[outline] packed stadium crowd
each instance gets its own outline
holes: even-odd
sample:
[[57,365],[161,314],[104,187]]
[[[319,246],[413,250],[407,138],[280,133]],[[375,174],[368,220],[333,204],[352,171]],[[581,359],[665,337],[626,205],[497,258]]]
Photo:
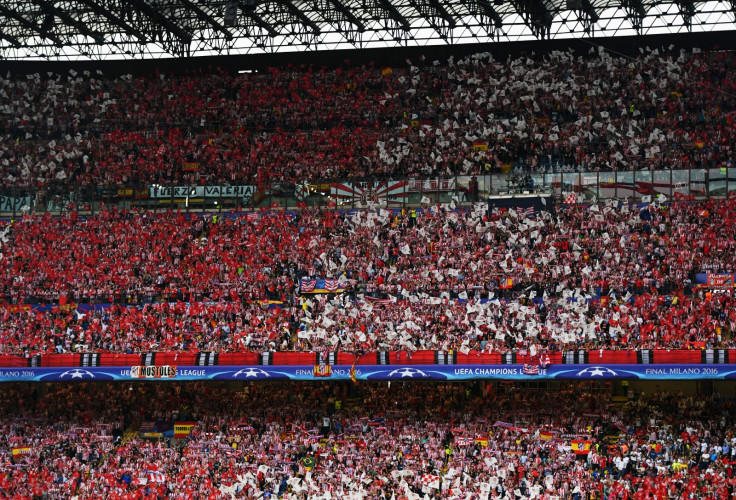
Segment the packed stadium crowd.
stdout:
[[487,52],[457,60],[433,61],[423,58],[395,68],[367,66],[338,68],[290,67],[247,74],[231,74],[211,68],[190,71],[185,74],[111,77],[96,73],[8,75],[0,80],[0,183],[46,189],[141,183],[199,182],[240,184],[349,178],[466,174],[488,172],[508,163],[535,171],[554,165],[591,170],[716,167],[733,160],[735,99],[733,56],[730,52],[673,52],[669,48],[646,49],[635,59],[593,49],[587,55],[568,51],[497,61]]
[[[313,210],[237,215],[158,214],[109,210],[97,216],[27,216],[0,231],[2,240],[0,352],[7,354],[85,352],[333,350],[358,353],[385,350],[439,349],[465,351],[596,349],[601,348],[675,348],[732,346],[735,316],[732,294],[727,288],[720,293],[694,284],[696,273],[733,273],[736,236],[732,219],[736,198],[697,202],[654,203],[643,207],[611,201],[598,205],[555,208],[537,213],[488,209],[483,203],[462,211],[445,204],[406,213],[383,210],[341,212]],[[325,279],[331,290],[314,290],[315,279]],[[96,303],[113,304],[95,311],[77,306]],[[32,303],[54,304],[50,311],[35,310]]]
[[[735,347],[736,315],[733,280],[736,255],[736,198],[630,204],[624,201],[546,206],[544,211],[489,209],[474,193],[463,205],[422,203],[421,209],[344,211],[301,208],[295,211],[203,214],[119,209],[113,206],[87,217],[72,210],[55,217],[26,212],[21,219],[0,221],[0,354],[291,351],[368,353],[386,349],[410,356],[416,350],[543,353],[567,350]],[[736,82],[732,52],[676,51],[659,47],[630,58],[595,49],[585,55],[565,50],[497,61],[488,52],[448,61],[408,60],[405,66],[289,67],[236,75],[211,68],[167,75],[108,77],[96,71],[0,76],[0,190],[29,187],[40,195],[107,186],[170,184],[247,185],[341,179],[468,175],[495,172],[510,165],[527,173],[553,169],[599,171],[732,166],[736,133]],[[239,498],[415,500],[424,499],[724,499],[736,497],[734,402],[718,396],[631,392],[627,402],[611,402],[605,385],[563,385],[557,392],[526,392],[511,385],[394,383],[382,384],[133,383],[129,384],[0,384],[0,497],[12,499],[216,499]],[[695,284],[700,272],[732,277],[714,288]]]
[[[735,406],[719,396],[689,396],[664,392],[631,394],[629,401],[615,404],[589,386],[563,386],[554,396],[507,387],[503,390],[477,385],[370,384],[246,385],[237,390],[214,385],[158,383],[132,386],[89,384],[0,387],[0,457],[0,493],[4,498],[217,499],[223,498],[346,499],[602,499],[696,498],[726,500],[735,494],[736,439],[731,428]],[[151,433],[150,429],[171,428],[178,422],[185,427],[178,439]]]

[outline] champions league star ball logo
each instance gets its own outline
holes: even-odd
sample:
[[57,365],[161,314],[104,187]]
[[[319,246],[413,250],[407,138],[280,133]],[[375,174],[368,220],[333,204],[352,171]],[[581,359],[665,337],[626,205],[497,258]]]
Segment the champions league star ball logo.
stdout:
[[245,370],[242,369],[235,373],[234,372],[233,378],[236,378],[243,374],[246,378],[252,378],[271,377],[268,373],[261,369],[257,368],[249,368]]
[[596,377],[613,377],[618,376],[618,373],[606,367],[596,366],[586,368],[578,372],[576,376],[581,377],[591,378]]
[[411,368],[402,368],[391,371],[388,375],[388,377],[397,378],[425,378],[429,377],[426,373],[420,370]]
[[89,378],[95,378],[95,375],[89,371],[81,369],[73,369],[63,372],[58,378],[82,379]]

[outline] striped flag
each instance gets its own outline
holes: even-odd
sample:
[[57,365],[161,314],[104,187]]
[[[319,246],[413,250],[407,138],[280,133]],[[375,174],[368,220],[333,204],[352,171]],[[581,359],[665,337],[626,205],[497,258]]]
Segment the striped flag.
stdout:
[[548,354],[546,353],[542,353],[539,357],[539,365],[544,368],[550,365],[551,364],[551,360]]
[[335,279],[324,279],[325,283],[324,286],[327,291],[329,291],[333,292],[339,289],[340,285],[339,280]]
[[316,283],[316,280],[302,280],[300,285],[300,289],[302,293],[309,293],[313,291],[315,287]]
[[455,441],[456,445],[460,447],[467,447],[471,446],[475,444],[475,439],[471,437],[457,437]]
[[539,373],[539,366],[537,365],[524,364],[522,370],[525,375],[538,375]]
[[390,299],[380,299],[370,296],[364,296],[365,300],[370,303],[374,305],[391,305],[394,301]]

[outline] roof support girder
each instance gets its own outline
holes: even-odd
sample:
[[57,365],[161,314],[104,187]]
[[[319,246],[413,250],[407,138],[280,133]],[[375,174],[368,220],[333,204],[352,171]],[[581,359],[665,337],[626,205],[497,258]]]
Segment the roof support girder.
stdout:
[[25,28],[31,30],[40,34],[41,36],[54,42],[56,46],[61,47],[64,45],[63,41],[56,36],[54,34],[30,21],[22,16],[14,10],[7,7],[0,2],[0,14],[4,16],[15,20]]
[[54,4],[50,3],[45,0],[33,0],[33,2],[40,6],[44,12],[51,14],[59,18],[66,24],[78,30],[82,34],[95,40],[96,43],[101,44],[105,44],[105,39],[103,34],[90,30],[84,22],[75,19],[65,10],[57,8]]
[[545,39],[549,37],[553,18],[552,15],[543,2],[543,0],[511,0],[519,14],[535,36],[539,39]]
[[408,21],[389,0],[377,0],[376,3],[377,6],[388,14],[390,18],[400,24],[403,30],[408,32],[411,28],[410,24]]
[[340,0],[328,0],[334,7],[334,8],[344,16],[346,20],[356,27],[359,32],[365,32],[366,29],[364,24],[353,14],[351,10],[346,7]]
[[218,21],[208,13],[201,8],[190,0],[181,0],[186,4],[186,8],[194,12],[197,17],[201,20],[206,22],[211,25],[214,29],[224,34],[227,40],[231,40],[234,38],[233,34]]
[[626,11],[634,29],[638,35],[642,35],[643,20],[646,15],[646,11],[641,1],[642,0],[623,0],[622,6]]
[[692,29],[692,20],[696,13],[694,2],[691,0],[676,0],[676,4],[678,5],[680,13],[683,19],[683,23],[690,32]]
[[250,19],[255,25],[268,33],[272,38],[278,36],[279,34],[273,27],[273,26],[266,22],[250,7],[245,5],[244,1],[241,0],[237,2],[239,6],[244,15]]
[[468,3],[475,6],[477,12],[487,17],[493,21],[495,28],[498,28],[503,25],[503,21],[499,14],[493,7],[488,0],[475,0]]
[[291,0],[275,0],[280,4],[286,8],[286,9],[293,18],[300,20],[302,24],[310,28],[315,36],[319,36],[321,34],[321,30],[317,24],[306,16],[303,12],[294,5]]
[[123,29],[128,35],[132,35],[138,38],[139,42],[144,43],[148,41],[146,36],[144,35],[137,29],[128,23],[111,11],[103,7],[94,1],[92,0],[76,0],[85,5],[98,15],[105,18],[113,24]]
[[159,11],[154,9],[143,0],[127,0],[131,3],[156,24],[160,26],[173,35],[185,46],[188,46],[192,40],[192,35],[173,22]]
[[3,39],[7,41],[13,45],[13,47],[18,48],[22,47],[21,43],[18,39],[11,36],[7,34],[2,31],[2,28],[0,28],[0,39]]
[[418,11],[421,15],[440,36],[444,40],[451,38],[452,30],[456,25],[456,21],[442,5],[436,0],[411,0],[410,3],[414,9]]
[[597,23],[599,19],[599,16],[595,8],[589,0],[581,0],[581,11],[587,16],[588,20],[591,24]]

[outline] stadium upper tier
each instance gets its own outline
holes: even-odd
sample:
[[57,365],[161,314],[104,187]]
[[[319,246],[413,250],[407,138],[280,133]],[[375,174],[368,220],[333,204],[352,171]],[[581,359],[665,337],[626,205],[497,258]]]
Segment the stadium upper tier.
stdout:
[[[347,212],[309,210],[228,216],[135,213],[112,210],[85,219],[73,213],[57,218],[27,216],[0,231],[2,242],[0,351],[5,353],[192,351],[337,350],[352,352],[428,349],[491,351],[522,349],[531,351],[610,348],[672,348],[734,346],[733,282],[736,198],[639,206],[612,202],[593,206],[573,206],[538,213],[495,210],[489,214],[484,203],[459,212],[446,205],[403,214],[386,210]],[[75,309],[78,304],[116,304],[96,311]],[[22,304],[56,304],[46,312]],[[710,273],[706,282],[696,286],[699,273]]]
[[176,75],[110,78],[96,73],[13,75],[0,79],[0,183],[5,187],[24,187],[45,193],[104,186],[168,184],[253,185],[282,181],[460,175],[493,172],[512,165],[531,172],[564,166],[594,171],[718,167],[733,160],[735,83],[732,52],[672,53],[660,49],[643,52],[637,60],[594,51],[593,55],[558,52],[495,62],[487,52],[456,61],[408,60],[406,67],[285,68],[250,74],[228,74],[215,70]]
[[674,498],[729,499],[735,494],[733,473],[736,441],[729,425],[735,416],[733,401],[714,396],[632,392],[628,401],[612,402],[604,393],[582,387],[564,386],[554,392],[499,391],[459,384],[360,384],[355,388],[323,384],[283,385],[275,384],[247,385],[240,392],[211,384],[139,384],[129,389],[122,384],[51,385],[44,392],[5,385],[0,388],[0,452],[6,461],[0,477],[0,489],[7,498],[106,498],[120,500],[164,498],[181,499],[279,498],[293,500],[434,499],[604,499],[637,500]]

